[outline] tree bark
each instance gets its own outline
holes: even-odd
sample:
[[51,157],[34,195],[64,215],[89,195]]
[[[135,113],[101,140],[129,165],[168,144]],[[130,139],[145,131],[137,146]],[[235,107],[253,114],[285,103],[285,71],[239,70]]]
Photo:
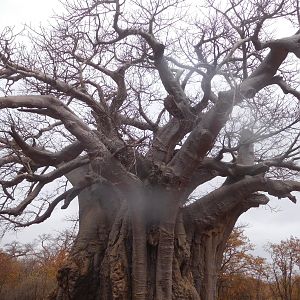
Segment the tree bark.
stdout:
[[[217,296],[216,291],[217,275],[226,241],[238,217],[243,212],[238,205],[230,214],[221,216],[214,226],[200,226],[186,213],[185,209],[175,205],[180,199],[169,199],[169,205],[159,210],[155,202],[166,202],[165,195],[158,196],[157,192],[151,194],[156,196],[151,205],[147,207],[147,213],[139,211],[145,221],[145,231],[134,232],[133,212],[129,209],[130,205],[126,201],[119,199],[117,194],[109,187],[100,185],[94,185],[80,193],[79,199],[80,218],[79,227],[79,232],[67,262],[58,272],[58,289],[51,295],[51,299],[61,300],[78,299],[146,299],[152,300],[165,299],[215,300]],[[134,252],[134,247],[145,249],[146,259]],[[138,234],[138,239],[134,243],[134,234]],[[144,277],[147,284],[142,285]],[[133,270],[138,267],[139,271]]]
[[[58,289],[56,293],[56,299],[97,299],[97,294],[99,291],[100,276],[103,276],[104,269],[100,272],[102,262],[103,262],[108,245],[109,235],[112,230],[113,223],[116,218],[116,213],[118,210],[119,202],[116,196],[113,199],[111,190],[108,186],[100,185],[92,185],[81,193],[79,197],[79,231],[73,246],[69,257],[64,267],[60,269],[57,276],[58,282]],[[106,283],[102,280],[103,284]]]
[[[245,211],[259,203],[253,200],[256,196],[251,195],[251,189],[248,193],[252,197],[244,197],[242,192],[236,193],[228,192],[228,187],[240,184],[241,177],[228,178],[218,192],[203,197],[191,205],[183,206],[187,193],[186,189],[169,184],[161,174],[154,174],[142,183],[119,186],[119,192],[112,185],[101,183],[94,184],[79,194],[79,232],[67,262],[58,272],[58,289],[50,296],[53,300],[88,299],[107,300],[111,299],[156,300],[186,299],[193,300],[217,300],[217,279],[226,242],[239,216]],[[239,152],[238,163],[251,165],[253,161],[253,147],[246,140],[247,131],[241,139],[242,143]],[[88,173],[88,167],[82,167],[69,174],[68,179],[74,184]]]

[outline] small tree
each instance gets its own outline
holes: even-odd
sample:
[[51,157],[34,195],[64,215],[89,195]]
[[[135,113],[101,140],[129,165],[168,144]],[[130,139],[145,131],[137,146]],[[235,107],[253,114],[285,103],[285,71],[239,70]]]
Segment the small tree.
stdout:
[[260,257],[255,256],[251,253],[254,249],[254,247],[250,242],[244,232],[244,226],[239,226],[234,228],[228,240],[227,241],[223,256],[221,268],[219,273],[218,288],[218,295],[220,300],[243,299],[243,295],[247,295],[248,299],[253,299],[257,300],[268,299],[268,288],[264,281],[266,265],[265,259]]
[[17,281],[21,271],[20,266],[16,260],[12,257],[6,253],[4,251],[0,250],[0,263],[1,267],[0,276],[0,296],[4,286],[8,284],[13,284]]
[[56,275],[58,271],[63,265],[67,258],[71,247],[72,235],[68,230],[55,236],[47,235],[43,235],[30,244],[23,244],[16,242],[12,242],[6,245],[0,255],[0,261],[1,265],[0,274],[0,299],[11,300],[17,299],[28,300],[35,300],[46,299],[50,289],[54,289],[56,282]]
[[[263,191],[280,198],[287,197],[296,202],[291,192],[300,190],[300,184],[291,177],[299,171],[299,125],[297,80],[298,70],[297,59],[300,55],[298,0],[217,1],[209,0],[197,5],[193,2],[177,0],[153,1],[86,0],[65,2],[65,12],[51,24],[51,29],[30,30],[17,37],[9,27],[0,34],[1,124],[1,195],[0,212],[1,220],[22,227],[41,222],[48,218],[60,202],[65,210],[75,197],[79,197],[79,232],[67,264],[59,272],[55,299],[196,299],[209,300],[216,299],[217,274],[226,242],[238,217],[250,208],[267,204],[267,197],[256,192]],[[284,38],[274,35],[272,29],[285,22],[293,26],[295,32]],[[218,176],[224,177],[225,182],[206,195],[202,185]]]
[[300,265],[300,239],[294,237],[290,237],[289,239],[282,241],[278,244],[274,243],[269,243],[267,250],[271,256],[271,262],[270,269],[271,271],[270,278],[274,283],[274,287],[273,291],[275,296],[282,300],[294,300],[298,299],[299,291],[298,292],[297,282],[299,285]]

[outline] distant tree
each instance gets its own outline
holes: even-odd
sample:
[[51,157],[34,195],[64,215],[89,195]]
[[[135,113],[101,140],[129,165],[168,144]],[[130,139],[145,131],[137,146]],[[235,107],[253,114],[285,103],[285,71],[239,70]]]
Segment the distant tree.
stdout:
[[20,266],[16,260],[8,254],[4,252],[0,249],[0,264],[1,268],[0,275],[0,296],[4,286],[9,283],[10,284],[15,283],[18,279],[20,272]]
[[[170,0],[141,1],[97,0],[76,1],[67,0],[64,11],[46,28],[26,30],[16,35],[11,28],[5,28],[0,35],[0,82],[1,86],[0,165],[1,176],[0,215],[3,226],[9,224],[20,227],[43,222],[60,203],[65,210],[75,197],[79,197],[79,232],[67,262],[59,271],[55,299],[116,299],[153,300],[190,299],[213,300],[217,297],[217,275],[227,240],[238,217],[250,208],[269,203],[266,195],[257,193],[263,191],[271,195],[296,201],[291,192],[300,190],[300,184],[294,176],[299,173],[299,93],[298,89],[300,47],[299,0],[192,1]],[[219,176],[225,179],[212,191],[208,193],[206,183]],[[277,34],[284,23],[295,29],[284,38]]]
[[58,271],[63,265],[67,258],[71,248],[72,235],[68,230],[55,236],[49,235],[43,235],[31,243],[23,244],[16,242],[12,242],[6,245],[0,254],[0,299],[11,300],[19,299],[26,300],[40,300],[45,299],[49,294],[49,290],[54,289],[56,281],[56,275]]
[[236,226],[233,230],[226,244],[221,267],[219,274],[218,287],[218,299],[222,300],[239,299],[248,299],[259,300],[268,299],[268,285],[264,282],[266,265],[265,259],[252,254],[254,247],[245,234],[244,229],[245,226]]
[[274,296],[281,300],[297,300],[299,296],[299,287],[300,265],[300,239],[295,237],[290,237],[288,240],[284,240],[277,244],[275,243],[269,243],[267,250],[271,256],[270,273],[270,280],[274,282],[273,287],[273,292]]

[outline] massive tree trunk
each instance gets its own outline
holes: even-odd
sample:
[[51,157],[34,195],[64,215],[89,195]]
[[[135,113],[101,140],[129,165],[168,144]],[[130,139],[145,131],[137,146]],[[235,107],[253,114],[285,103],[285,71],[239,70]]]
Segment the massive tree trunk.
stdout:
[[[94,185],[80,194],[79,200],[80,206],[80,223],[79,232],[69,258],[64,267],[58,272],[58,283],[59,287],[52,299],[173,299],[191,299],[212,300],[217,298],[216,291],[217,275],[226,241],[239,215],[245,210],[245,206],[233,205],[230,213],[219,215],[217,223],[215,216],[204,213],[200,220],[195,217],[193,204],[189,209],[178,207],[173,210],[171,204],[179,203],[178,199],[169,199],[170,206],[166,205],[164,209],[159,209],[157,204],[167,202],[164,194],[160,198],[156,190],[151,203],[143,212],[143,217],[138,234],[134,229],[135,223],[133,219],[134,215],[128,203],[120,201],[117,194],[107,187]],[[140,258],[142,250],[146,256],[145,260]],[[145,236],[141,236],[143,229],[145,225]]]
[[[213,300],[217,298],[217,276],[226,242],[238,217],[246,210],[263,202],[258,195],[247,197],[252,192],[246,189],[247,179],[235,178],[228,178],[220,189],[189,205],[183,205],[189,192],[185,189],[174,189],[158,174],[153,174],[141,185],[125,186],[123,192],[106,183],[96,183],[79,194],[79,232],[69,258],[64,267],[58,271],[58,288],[51,298],[60,300],[73,299],[135,299],[139,300],[186,299]],[[253,149],[250,145],[245,145],[240,148],[239,163],[252,164]],[[72,172],[68,178],[74,184],[88,172],[89,168],[85,167]]]

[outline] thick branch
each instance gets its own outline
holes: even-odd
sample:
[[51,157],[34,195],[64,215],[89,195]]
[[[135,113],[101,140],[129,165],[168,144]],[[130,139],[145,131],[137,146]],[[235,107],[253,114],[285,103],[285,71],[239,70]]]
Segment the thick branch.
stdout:
[[40,166],[45,166],[47,165],[56,166],[63,162],[72,160],[78,156],[83,151],[83,147],[81,143],[77,141],[70,145],[69,145],[60,151],[55,153],[48,151],[44,149],[41,149],[28,145],[16,131],[14,127],[12,127],[11,134],[17,144],[21,149],[25,155],[32,159],[34,162]]
[[211,110],[206,113],[201,121],[193,130],[181,148],[169,164],[176,176],[188,178],[203,159],[211,148],[217,136],[227,121],[234,105],[242,101],[244,97],[247,98],[253,97],[256,93],[264,87],[270,84],[271,80],[276,73],[279,67],[286,57],[288,53],[288,49],[277,46],[272,48],[267,56],[251,75],[241,83],[237,90],[232,90],[219,93],[218,101]]
[[[100,179],[92,180],[90,179],[92,178],[84,178],[78,185],[73,187],[57,197],[56,199],[51,202],[46,210],[42,215],[38,216],[33,220],[25,223],[23,223],[16,221],[10,219],[9,221],[15,224],[20,227],[24,227],[40,223],[44,221],[50,217],[54,209],[61,201],[65,200],[64,204],[61,209],[63,209],[67,208],[71,201],[76,197],[77,197],[82,190],[96,182],[96,181]],[[29,205],[27,204],[29,203],[25,202],[26,198],[19,206],[13,209],[0,211],[1,216],[2,214],[6,214],[16,216],[20,215],[24,209],[24,205]]]
[[161,81],[165,88],[168,93],[174,97],[174,100],[178,109],[181,113],[183,117],[190,120],[193,116],[189,102],[178,80],[176,80],[169,67],[166,59],[163,54],[165,47],[163,44],[159,43],[157,39],[150,33],[145,32],[142,30],[134,28],[128,28],[124,29],[120,28],[118,23],[120,14],[121,14],[119,2],[117,0],[116,11],[114,21],[114,29],[118,34],[120,39],[123,39],[131,35],[141,36],[148,44],[152,49],[154,55],[149,58],[152,58],[157,69],[159,73]]
[[2,210],[0,210],[0,214],[3,215],[10,215],[17,216],[21,215],[26,208],[38,195],[41,191],[45,184],[43,183],[38,183],[35,187],[27,196],[24,200],[19,203],[16,207]]
[[53,117],[53,114],[62,121],[67,130],[77,138],[85,148],[89,156],[92,168],[96,174],[104,177],[117,185],[126,185],[131,180],[135,180],[134,175],[129,173],[124,167],[109,151],[106,146],[102,143],[101,138],[96,131],[93,130],[78,117],[64,104],[52,96],[41,96],[35,95],[33,96],[22,96],[0,97],[0,109],[7,108],[14,108],[25,107],[31,109],[43,109],[42,113]]
[[241,177],[247,175],[253,176],[256,175],[264,173],[268,171],[269,167],[266,163],[261,163],[254,165],[247,165],[236,163],[230,163],[219,161],[215,159],[206,157],[207,158],[204,158],[200,165],[201,167],[216,171],[218,175],[218,176],[222,176]]
[[296,171],[300,171],[300,166],[296,164],[295,163],[293,160],[285,161],[280,160],[282,159],[276,160],[278,159],[271,159],[263,162],[263,164],[267,165],[271,167],[273,166],[274,167],[285,168],[289,170]]
[[263,178],[260,174],[257,176],[247,176],[243,179],[232,184],[223,186],[203,197],[193,203],[185,208],[188,214],[197,222],[202,226],[208,226],[212,225],[221,217],[232,210],[237,205],[249,205],[251,199],[254,200],[253,206],[261,204],[267,204],[265,196],[255,197],[253,193],[260,191],[264,191],[271,195],[281,198],[289,198],[292,202],[296,203],[296,198],[290,194],[293,191],[300,191],[300,182],[289,180],[285,181],[281,180],[275,180]]
[[36,113],[42,113],[47,115],[51,117],[55,117],[60,119],[68,130],[83,144],[88,151],[93,152],[98,152],[103,151],[103,153],[108,152],[104,146],[100,141],[95,132],[92,131],[87,124],[86,124],[78,117],[65,105],[61,102],[52,96],[34,95],[32,96],[20,96],[0,97],[0,109],[7,108],[16,108],[25,107],[30,109],[35,108],[42,110],[42,112],[38,111]]
[[183,118],[189,120],[194,118],[194,115],[191,110],[191,106],[189,105],[189,101],[182,88],[178,80],[176,80],[168,65],[166,58],[162,54],[160,57],[154,58],[155,65],[159,73],[162,82],[166,90],[169,94],[173,96],[174,102],[175,103]]
[[[28,181],[33,182],[32,187],[34,187],[23,201],[14,208],[9,209],[5,210],[0,210],[0,214],[7,214],[17,216],[22,214],[25,209],[39,194],[43,188],[46,184],[51,182],[58,178],[67,174],[75,169],[80,167],[89,163],[89,160],[80,157],[59,167],[53,171],[46,174],[39,175],[37,174],[22,174],[17,176],[11,181],[0,181],[0,184],[5,187],[11,187],[19,183],[25,179]],[[38,184],[35,186],[36,182]]]
[[67,95],[71,96],[84,102],[89,106],[97,113],[102,113],[105,111],[99,102],[94,101],[94,99],[89,95],[59,79],[55,79],[43,73],[36,70],[32,70],[26,67],[7,61],[4,55],[0,53],[0,59],[5,61],[5,65],[14,72],[22,75],[25,77],[31,77],[35,78],[40,81],[50,85],[50,86],[63,93]]
[[277,84],[285,94],[291,94],[297,98],[300,102],[300,92],[294,89],[287,84],[280,76],[277,76],[273,78],[272,83]]

